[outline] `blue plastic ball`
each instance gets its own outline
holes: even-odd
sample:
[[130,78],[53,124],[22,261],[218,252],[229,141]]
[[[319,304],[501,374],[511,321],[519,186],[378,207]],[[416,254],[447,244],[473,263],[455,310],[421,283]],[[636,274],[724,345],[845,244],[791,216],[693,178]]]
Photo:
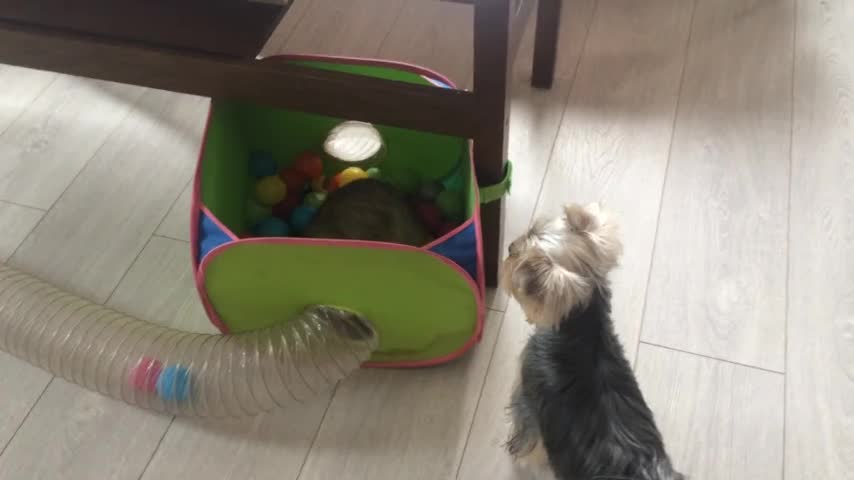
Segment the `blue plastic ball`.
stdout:
[[283,237],[288,236],[289,232],[288,224],[284,221],[276,217],[268,217],[254,226],[253,233],[258,236],[265,237]]
[[156,387],[158,394],[163,401],[183,401],[189,398],[190,392],[190,373],[188,369],[179,365],[171,365],[163,369],[157,381]]
[[278,166],[273,157],[272,153],[267,151],[257,150],[250,153],[249,166],[250,175],[257,178],[272,176],[278,174]]
[[301,205],[294,210],[290,217],[290,222],[291,226],[295,232],[300,233],[306,229],[312,220],[317,210],[311,206],[305,205]]

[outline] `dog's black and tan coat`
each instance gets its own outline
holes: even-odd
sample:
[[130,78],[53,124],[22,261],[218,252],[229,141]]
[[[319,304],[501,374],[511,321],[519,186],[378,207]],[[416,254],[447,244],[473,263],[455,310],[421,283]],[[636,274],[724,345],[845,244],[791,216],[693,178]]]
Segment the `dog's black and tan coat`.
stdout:
[[511,244],[509,255],[502,266],[502,279],[505,287],[521,305],[528,319],[536,328],[522,353],[520,378],[510,403],[513,426],[507,445],[509,452],[519,463],[562,480],[683,480],[684,476],[673,468],[652,414],[645,401],[614,329],[611,317],[611,292],[607,275],[617,264],[622,249],[614,222],[595,205],[584,207],[572,205],[565,207],[562,216],[547,222],[538,222],[525,234]]

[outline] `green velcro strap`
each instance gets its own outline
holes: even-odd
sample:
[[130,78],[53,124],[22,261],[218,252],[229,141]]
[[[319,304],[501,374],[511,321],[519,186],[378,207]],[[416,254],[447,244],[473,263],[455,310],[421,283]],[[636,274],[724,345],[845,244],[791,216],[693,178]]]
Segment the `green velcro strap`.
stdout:
[[506,164],[504,177],[499,183],[488,186],[480,186],[479,188],[480,204],[486,204],[500,199],[504,196],[510,193],[512,182],[512,173],[513,169],[512,162],[508,161]]

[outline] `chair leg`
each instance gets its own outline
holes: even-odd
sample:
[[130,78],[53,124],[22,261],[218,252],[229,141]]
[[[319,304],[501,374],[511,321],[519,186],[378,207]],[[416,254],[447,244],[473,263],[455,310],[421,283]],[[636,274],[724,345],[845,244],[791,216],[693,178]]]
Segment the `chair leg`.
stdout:
[[550,89],[553,83],[557,54],[557,48],[560,24],[562,0],[539,0],[538,3],[532,81],[532,87]]
[[[504,175],[507,156],[507,133],[509,122],[509,108],[508,93],[510,85],[509,74],[511,0],[475,0],[474,25],[474,93],[477,99],[478,132],[474,137],[474,158],[479,182],[483,185],[492,185],[501,181]],[[486,281],[487,286],[496,286],[497,275],[502,239],[503,202],[499,200],[482,206],[481,213]]]

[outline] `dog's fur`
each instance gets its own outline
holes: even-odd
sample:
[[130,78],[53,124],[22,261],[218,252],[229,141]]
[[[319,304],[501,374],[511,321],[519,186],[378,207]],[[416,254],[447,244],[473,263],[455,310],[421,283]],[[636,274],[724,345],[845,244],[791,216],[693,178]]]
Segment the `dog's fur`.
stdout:
[[684,480],[684,476],[674,470],[651,412],[646,404],[614,329],[610,314],[611,291],[606,275],[617,265],[622,250],[615,223],[595,205],[584,207],[569,204],[557,219],[538,222],[525,234],[511,244],[508,258],[502,263],[502,284],[522,307],[528,320],[537,327],[522,354],[521,377],[511,400],[513,428],[507,447],[511,455],[521,464],[554,474],[560,480]]

